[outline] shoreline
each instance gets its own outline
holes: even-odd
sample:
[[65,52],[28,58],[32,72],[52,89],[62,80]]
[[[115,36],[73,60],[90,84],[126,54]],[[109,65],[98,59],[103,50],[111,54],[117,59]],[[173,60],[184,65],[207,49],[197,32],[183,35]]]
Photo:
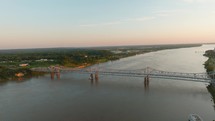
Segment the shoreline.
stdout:
[[[201,44],[194,44],[192,45],[179,45],[160,47],[152,48],[154,47],[148,48],[143,48],[145,49],[139,48],[138,48],[140,50],[136,51],[137,49],[137,48],[130,48],[124,49],[124,48],[120,50],[122,52],[117,54],[112,52],[114,50],[101,50],[95,51],[95,50],[93,51],[102,53],[103,52],[108,53],[108,56],[93,59],[94,57],[93,55],[92,58],[91,62],[87,62],[89,63],[84,62],[77,64],[76,65],[71,63],[70,61],[66,60],[66,64],[65,65],[57,64],[49,64],[45,66],[35,67],[23,67],[15,69],[16,71],[13,69],[8,68],[9,72],[12,71],[9,77],[4,79],[2,79],[0,76],[0,82],[5,82],[14,80],[15,81],[19,80],[21,78],[14,76],[18,73],[20,73],[19,69],[23,70],[20,72],[24,74],[25,75],[21,77],[24,79],[28,79],[29,77],[31,78],[37,76],[38,76],[38,74],[33,74],[35,73],[34,69],[37,70],[44,68],[46,68],[52,66],[58,66],[64,68],[68,68],[68,67],[76,69],[86,68],[100,63],[105,63],[109,61],[113,61],[118,60],[124,58],[131,57],[136,55],[145,54],[151,52],[162,51],[160,50],[177,49],[183,48],[198,47],[203,45]],[[44,72],[42,71],[36,71],[37,73],[41,73],[40,75],[43,75]],[[87,55],[86,54],[84,59],[86,59],[89,56]],[[84,52],[89,52],[86,50],[84,50]],[[0,67],[0,71],[2,71],[1,68],[1,64]],[[88,50],[91,51],[93,50]],[[25,72],[22,72],[23,71]]]
[[[204,64],[205,68],[208,74],[209,73],[213,71],[215,71],[215,50],[207,50],[204,55],[204,56],[208,57],[208,59]],[[214,107],[215,109],[215,84],[211,84],[206,87],[208,91],[211,95],[212,99],[213,99]],[[212,80],[214,76],[211,76]]]

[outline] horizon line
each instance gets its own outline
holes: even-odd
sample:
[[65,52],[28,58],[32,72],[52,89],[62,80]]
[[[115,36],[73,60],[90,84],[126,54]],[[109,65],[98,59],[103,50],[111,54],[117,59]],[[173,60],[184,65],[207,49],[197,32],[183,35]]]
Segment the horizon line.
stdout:
[[72,47],[73,46],[69,47],[62,47],[64,46],[60,47],[61,46],[57,47],[58,46],[54,47],[43,47],[39,48],[41,47],[24,48],[13,48],[1,49],[0,47],[0,50],[24,50],[39,49],[77,49],[92,48],[99,48],[114,47],[124,47],[122,46],[127,47],[142,46],[151,46],[166,45],[187,45],[202,44],[200,45],[207,44],[215,44],[215,43],[178,43],[172,44],[174,43],[170,43],[168,44],[144,44],[138,45],[140,44],[125,45],[110,45],[104,46],[106,45],[96,46],[84,46],[74,47],[76,46]]

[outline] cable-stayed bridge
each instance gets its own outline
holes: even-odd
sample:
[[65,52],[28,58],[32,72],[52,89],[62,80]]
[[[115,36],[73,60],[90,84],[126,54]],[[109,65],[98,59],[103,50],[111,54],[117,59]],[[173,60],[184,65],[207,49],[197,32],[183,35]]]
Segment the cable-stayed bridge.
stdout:
[[124,70],[114,69],[91,67],[85,68],[79,69],[81,68],[72,68],[58,67],[52,66],[54,67],[42,68],[35,68],[31,70],[36,71],[49,72],[56,73],[71,72],[91,74],[90,75],[92,79],[94,74],[96,78],[99,75],[106,75],[119,76],[138,77],[144,77],[146,81],[147,80],[150,78],[157,78],[172,79],[190,81],[198,82],[213,83],[214,85],[215,81],[215,72],[205,73],[189,73],[175,72],[171,72],[159,70],[148,67],[143,69],[131,70]]

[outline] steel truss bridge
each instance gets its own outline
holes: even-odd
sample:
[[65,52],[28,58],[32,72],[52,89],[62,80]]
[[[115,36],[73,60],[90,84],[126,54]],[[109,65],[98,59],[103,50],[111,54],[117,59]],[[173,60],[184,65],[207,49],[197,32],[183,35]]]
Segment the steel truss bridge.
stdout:
[[52,72],[56,73],[69,72],[83,73],[88,74],[102,75],[108,75],[119,76],[138,77],[157,78],[172,79],[189,81],[200,82],[210,83],[215,84],[215,72],[205,73],[190,73],[172,72],[164,71],[155,69],[148,67],[143,69],[133,70],[125,70],[113,69],[90,67],[81,69],[77,68],[73,68],[57,67],[49,67],[47,68],[36,68],[32,69],[33,71]]

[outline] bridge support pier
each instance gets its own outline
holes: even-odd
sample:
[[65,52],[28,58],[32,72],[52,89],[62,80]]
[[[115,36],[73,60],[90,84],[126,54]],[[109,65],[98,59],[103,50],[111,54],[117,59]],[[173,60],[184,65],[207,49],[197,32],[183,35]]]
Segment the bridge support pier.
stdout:
[[95,85],[97,86],[99,81],[99,77],[97,71],[95,74],[91,73],[90,76],[89,80],[90,80],[92,85],[96,84]]
[[149,78],[148,74],[145,78],[144,76],[144,85],[145,91],[148,91],[149,87]]
[[98,73],[97,71],[95,74],[95,81],[98,81],[99,80]]
[[51,80],[54,80],[55,74],[56,73],[52,72],[50,74]]
[[91,72],[90,77],[89,79],[93,81],[94,80],[93,76],[93,72],[92,74]]
[[60,79],[60,72],[51,72],[50,74],[51,80],[54,80],[55,79],[55,75],[59,81]]
[[56,72],[57,79],[60,80],[60,72],[58,72],[57,74]]
[[147,75],[144,79],[144,83],[145,85],[149,85],[149,76]]

